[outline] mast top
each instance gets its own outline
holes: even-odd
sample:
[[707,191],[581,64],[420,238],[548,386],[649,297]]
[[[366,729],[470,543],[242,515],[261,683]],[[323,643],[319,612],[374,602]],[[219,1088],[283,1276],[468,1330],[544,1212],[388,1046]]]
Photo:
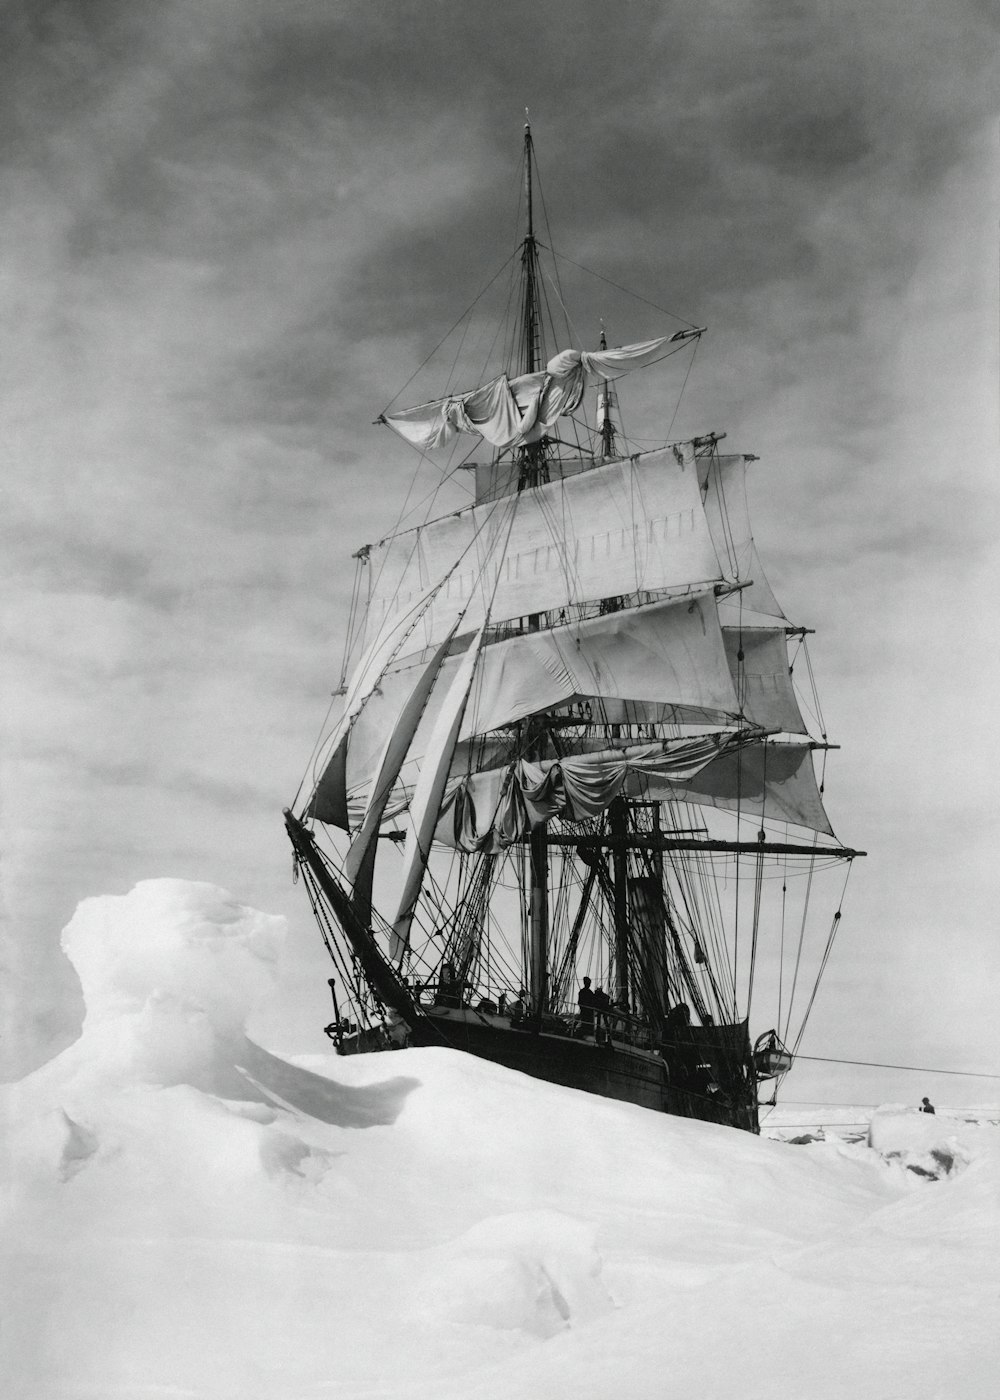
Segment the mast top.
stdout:
[[[523,373],[534,373],[541,366],[540,326],[539,321],[537,249],[534,233],[533,208],[532,167],[533,152],[530,122],[526,120],[524,130],[524,174],[526,209],[526,231],[522,246],[522,330],[524,357]],[[528,113],[527,107],[525,113],[527,119]]]

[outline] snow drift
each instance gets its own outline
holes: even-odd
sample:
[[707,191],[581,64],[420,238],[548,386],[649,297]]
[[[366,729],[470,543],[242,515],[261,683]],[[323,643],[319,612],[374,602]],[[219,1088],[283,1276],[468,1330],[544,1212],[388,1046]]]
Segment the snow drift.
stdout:
[[302,1397],[525,1397],[541,1400],[678,1393],[757,1397],[990,1395],[998,1357],[991,1298],[1000,1280],[995,1248],[1000,1174],[997,1129],[894,1110],[875,1116],[870,1145],[833,1139],[792,1147],[543,1084],[451,1051],[419,1050],[342,1060],[321,1055],[289,1065],[245,1039],[242,1021],[275,981],[283,922],[243,907],[218,888],[152,880],[119,899],[87,900],[66,930],[64,944],[83,981],[88,1015],[78,1043],[5,1093],[6,1151],[3,1392],[25,1399],[164,1396],[298,1400]]

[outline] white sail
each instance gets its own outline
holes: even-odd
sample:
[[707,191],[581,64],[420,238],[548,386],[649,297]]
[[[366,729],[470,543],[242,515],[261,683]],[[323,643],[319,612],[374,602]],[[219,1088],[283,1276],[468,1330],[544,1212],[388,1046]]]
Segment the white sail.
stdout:
[[420,673],[396,723],[388,735],[377,766],[364,817],[345,858],[344,875],[352,885],[356,909],[366,922],[370,909],[371,887],[379,827],[389,798],[417,729],[451,641],[450,635],[440,646]]
[[616,462],[448,516],[373,545],[369,557],[372,580],[365,634],[369,640],[409,612],[431,583],[444,581],[412,634],[422,647],[433,645],[446,634],[463,608],[470,631],[479,625],[488,610],[493,623],[618,595],[682,588],[719,580],[723,575],[702,504],[691,445]]
[[422,611],[429,603],[435,591],[433,587],[424,590],[393,618],[391,624],[372,637],[352,675],[346,691],[341,716],[325,746],[328,758],[309,805],[310,814],[346,829],[348,825],[345,792],[346,751],[348,736],[365,707],[379,691],[380,682],[398,650],[406,645],[406,641]]
[[382,416],[385,423],[408,442],[423,451],[445,448],[462,432],[479,435],[500,450],[537,440],[563,416],[574,411],[579,405],[587,384],[612,379],[660,359],[668,342],[687,338],[688,332],[599,352],[561,351],[547,363],[545,370],[510,378],[504,374],[478,388]]
[[[575,702],[611,698],[688,706],[719,721],[736,716],[740,708],[716,615],[714,594],[704,592],[681,599],[647,605],[520,635],[483,647],[479,665],[480,683],[467,708],[460,735],[463,740],[491,732],[533,714]],[[347,748],[346,788],[355,803],[368,791],[386,735],[392,732],[424,662],[420,657],[402,661],[382,678],[380,689],[357,719]],[[413,782],[412,772],[430,748],[431,736],[442,697],[462,662],[459,655],[443,661],[441,680],[430,699],[406,761],[406,781]]]
[[[806,732],[790,678],[784,629],[719,629],[713,596],[703,593],[521,635],[483,647],[479,670],[483,679],[462,723],[459,762],[466,762],[467,741],[512,724],[526,716],[580,702],[591,702],[591,717],[608,723],[709,725],[730,724],[736,715],[765,730],[799,734]],[[343,754],[334,754],[353,812],[369,797],[385,746],[400,727],[403,709],[426,665],[422,654],[394,662],[356,719]],[[442,661],[442,677],[424,710],[405,761],[404,786],[413,787],[415,770],[426,752],[441,700],[462,662],[459,654]]]
[[745,628],[723,627],[723,638],[742,713],[750,720],[766,729],[805,735],[806,728],[796,699],[789,669],[786,634],[783,628]]
[[746,473],[747,459],[744,455],[728,454],[721,456],[703,456],[698,459],[698,471],[709,528],[726,580],[743,583],[752,580],[752,585],[733,598],[724,610],[724,622],[738,626],[740,617],[753,612],[770,621],[786,619],[769,585],[753,540],[746,496]]
[[815,778],[810,747],[806,745],[783,744],[773,741],[763,745],[749,746],[732,755],[723,755],[673,792],[674,797],[701,805],[739,813],[744,816],[794,824],[829,836],[834,835]]
[[393,926],[392,958],[399,961],[408,945],[410,929],[448,776],[450,764],[473,681],[483,633],[481,629],[463,657],[437,716],[427,753],[409,810],[405,844],[403,882]]

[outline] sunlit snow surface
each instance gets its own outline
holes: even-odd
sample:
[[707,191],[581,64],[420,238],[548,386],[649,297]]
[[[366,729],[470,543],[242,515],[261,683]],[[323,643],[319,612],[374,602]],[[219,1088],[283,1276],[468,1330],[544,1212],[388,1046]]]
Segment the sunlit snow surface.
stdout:
[[185,1397],[308,1400],[318,1397],[517,1397],[521,1400],[615,1400],[622,1396],[779,1397],[962,1398],[996,1394],[1000,1273],[1000,1127],[942,1111],[933,1119],[890,1108],[875,1115],[870,1140],[845,1133],[799,1144],[671,1118],[550,1086],[454,1052],[426,1049],[352,1059],[318,1056],[289,1066],[244,1039],[242,1020],[273,983],[283,926],[208,885],[151,880],[124,897],[86,901],[63,936],[87,994],[88,1017],[79,1042],[5,1094],[2,1395],[12,1397]]

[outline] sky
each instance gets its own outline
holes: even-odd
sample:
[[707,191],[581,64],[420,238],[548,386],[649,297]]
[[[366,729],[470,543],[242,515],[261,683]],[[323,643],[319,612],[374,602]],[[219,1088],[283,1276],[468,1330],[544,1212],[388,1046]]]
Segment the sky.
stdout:
[[[512,249],[524,107],[529,107],[551,235],[562,253],[708,329],[673,432],[727,431],[729,446],[759,454],[750,493],[757,541],[785,610],[816,631],[811,648],[832,743],[826,802],[839,837],[870,854],[853,876],[841,931],[803,1051],[818,1055],[998,1072],[996,811],[997,355],[997,14],[980,0],[864,4],[750,0],[623,4],[349,3],[186,0],[7,3],[0,14],[0,206],[4,445],[2,759],[5,1074],[20,1075],[77,1035],[83,1001],[58,939],[79,901],[161,876],[210,881],[290,923],[281,1032],[294,1050],[321,1049],[328,973],[302,890],[294,888],[280,810],[293,799],[338,679],[356,547],[383,534],[404,499],[415,456],[371,423]],[[811,1066],[797,1091],[876,1100],[916,1088],[913,1079]],[[646,305],[613,339],[657,334]],[[981,1101],[985,1082],[947,1080],[948,1089]]]

